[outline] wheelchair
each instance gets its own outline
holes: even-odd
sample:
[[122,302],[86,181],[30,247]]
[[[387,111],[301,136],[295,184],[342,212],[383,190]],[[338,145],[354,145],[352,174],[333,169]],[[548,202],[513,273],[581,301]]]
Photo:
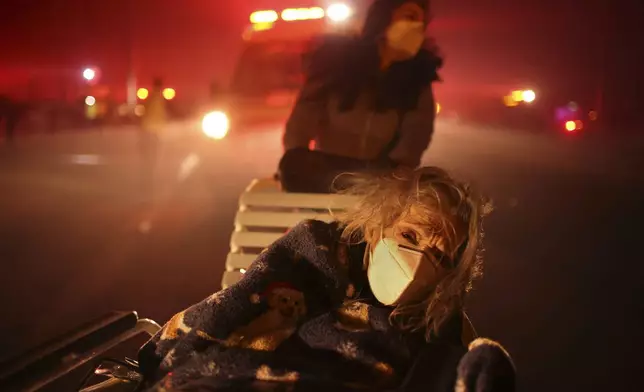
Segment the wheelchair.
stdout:
[[[100,358],[108,351],[142,333],[152,337],[162,328],[156,321],[139,317],[135,311],[115,311],[79,327],[3,364],[0,373],[0,391],[36,391],[48,386],[84,365],[93,364],[91,369],[76,390],[84,392],[139,391],[143,386],[143,376],[139,373],[137,361],[128,357],[122,360]],[[333,218],[333,213],[344,210],[355,202],[354,197],[344,195],[284,193],[275,179],[254,179],[241,195],[230,241],[230,251],[227,256],[221,285],[224,289],[239,281],[250,265],[263,249],[267,247],[302,220],[313,219],[330,222]]]

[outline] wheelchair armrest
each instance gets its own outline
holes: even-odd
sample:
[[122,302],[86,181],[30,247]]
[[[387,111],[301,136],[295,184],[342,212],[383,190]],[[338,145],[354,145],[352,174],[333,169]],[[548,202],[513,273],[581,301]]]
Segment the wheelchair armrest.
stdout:
[[152,335],[161,328],[153,320],[139,319],[135,311],[130,312],[112,312],[100,318],[76,328],[41,345],[20,356],[0,364],[0,390],[12,390],[31,391],[39,389],[119,344],[142,332]]

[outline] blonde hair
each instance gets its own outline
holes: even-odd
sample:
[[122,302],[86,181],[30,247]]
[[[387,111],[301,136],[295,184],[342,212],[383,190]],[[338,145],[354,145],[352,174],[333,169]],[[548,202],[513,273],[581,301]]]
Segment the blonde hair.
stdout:
[[456,181],[445,170],[435,167],[427,167],[414,170],[404,169],[383,175],[343,174],[342,182],[351,184],[339,193],[356,196],[359,200],[354,207],[342,213],[336,213],[335,217],[343,227],[342,240],[351,243],[373,243],[384,229],[392,227],[400,218],[413,214],[413,218],[422,225],[431,228],[435,234],[443,236],[455,251],[452,255],[455,265],[424,300],[414,303],[397,305],[389,320],[403,330],[418,331],[425,329],[425,336],[428,341],[432,333],[438,334],[441,327],[456,312],[463,308],[465,296],[472,288],[472,282],[482,274],[482,217],[491,211],[491,207],[466,184]]

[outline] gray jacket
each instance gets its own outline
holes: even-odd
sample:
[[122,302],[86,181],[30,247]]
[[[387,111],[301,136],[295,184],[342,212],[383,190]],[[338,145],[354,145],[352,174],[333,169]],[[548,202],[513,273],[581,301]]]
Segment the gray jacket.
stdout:
[[[428,147],[433,133],[436,110],[431,84],[420,93],[417,109],[402,113],[394,109],[379,113],[370,108],[364,95],[358,101],[352,110],[345,112],[338,111],[337,99],[310,99],[322,95],[317,93],[322,87],[320,82],[309,80],[303,87],[286,124],[283,142],[285,149],[306,148],[313,139],[316,143],[316,149],[327,153],[364,160],[373,160],[386,156],[396,163],[414,167],[418,166],[424,152]],[[396,137],[396,145],[390,146]]]

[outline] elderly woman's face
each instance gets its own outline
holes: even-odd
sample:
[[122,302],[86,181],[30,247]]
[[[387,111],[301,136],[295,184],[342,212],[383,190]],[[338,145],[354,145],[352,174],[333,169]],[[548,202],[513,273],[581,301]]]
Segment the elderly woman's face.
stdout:
[[383,232],[383,237],[393,238],[400,244],[420,251],[430,259],[436,261],[439,266],[447,270],[454,267],[454,262],[453,257],[465,236],[465,230],[460,222],[454,221],[450,222],[455,231],[455,238],[449,238],[445,235],[441,233],[436,233],[436,229],[427,225],[420,216],[420,211],[418,211],[412,206],[408,213],[403,216],[394,223],[392,227],[385,228]]
[[[412,206],[406,213],[394,222],[392,226],[372,234],[369,241],[370,257],[367,267],[367,275],[371,289],[377,300],[386,305],[402,304],[419,300],[437,285],[455,266],[453,258],[455,254],[454,250],[462,241],[463,236],[451,235],[451,227],[431,227],[428,221],[434,219],[422,219],[422,212]],[[462,231],[455,228],[456,233]]]

